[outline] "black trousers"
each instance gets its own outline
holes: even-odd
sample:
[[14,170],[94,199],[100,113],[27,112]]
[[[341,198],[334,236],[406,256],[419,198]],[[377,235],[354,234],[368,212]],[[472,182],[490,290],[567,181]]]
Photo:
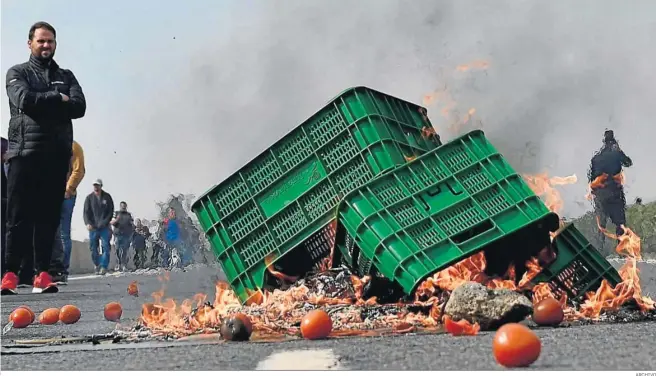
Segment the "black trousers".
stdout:
[[60,219],[61,207],[64,197],[67,176],[71,155],[66,153],[46,153],[12,158],[9,162],[7,189],[7,233],[5,257],[7,271],[18,274],[21,268],[21,263],[30,253],[34,254],[35,267],[38,272],[48,271],[50,264],[55,233],[59,225]]

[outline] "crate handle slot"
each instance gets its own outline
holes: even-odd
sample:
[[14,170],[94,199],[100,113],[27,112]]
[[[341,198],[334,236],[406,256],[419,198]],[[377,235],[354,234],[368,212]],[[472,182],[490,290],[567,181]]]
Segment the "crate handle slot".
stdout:
[[[431,197],[435,197],[442,193],[442,185],[446,185],[453,196],[461,195],[464,191],[459,191],[454,188],[450,182],[444,182],[444,183],[434,186],[430,188],[424,192],[426,196]],[[431,211],[431,207],[427,201],[423,197],[419,196],[418,198],[423,204],[424,209],[425,209],[427,213]]]
[[461,244],[494,228],[493,222],[489,218],[481,223],[456,235],[452,237],[452,241],[457,244]]

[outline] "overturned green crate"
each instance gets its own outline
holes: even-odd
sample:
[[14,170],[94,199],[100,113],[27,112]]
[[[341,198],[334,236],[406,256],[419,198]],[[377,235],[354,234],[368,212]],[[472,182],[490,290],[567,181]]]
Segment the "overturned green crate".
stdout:
[[[230,283],[242,302],[265,285],[265,261],[286,264],[300,273],[331,251],[328,243],[323,241],[329,235],[327,225],[337,217],[335,209],[342,197],[381,174],[440,145],[424,108],[365,87],[357,87],[346,90],[311,117],[231,176],[202,195],[192,206],[192,210],[197,216]],[[280,258],[291,251],[300,250],[304,261],[286,262]]]
[[532,284],[547,283],[552,292],[558,300],[565,294],[570,303],[582,303],[587,292],[595,292],[600,286],[604,278],[613,288],[622,281],[618,272],[571,222],[565,226],[553,239],[553,249],[556,254],[555,260],[545,267],[531,282]]
[[[372,266],[384,277],[399,284],[406,293],[412,294],[421,281],[438,271],[478,252],[522,230],[531,230],[545,236],[547,244],[549,231],[555,231],[559,225],[559,217],[550,211],[486,138],[483,131],[476,130],[446,144],[401,167],[388,172],[347,195],[339,206],[339,221],[348,235],[338,232],[337,245],[343,260],[361,274],[366,274]],[[350,239],[352,244],[343,243]]]

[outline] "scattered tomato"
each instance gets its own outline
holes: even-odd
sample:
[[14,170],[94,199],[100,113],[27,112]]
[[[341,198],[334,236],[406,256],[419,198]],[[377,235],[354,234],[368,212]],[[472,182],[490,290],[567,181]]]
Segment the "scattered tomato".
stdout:
[[246,323],[239,317],[235,315],[223,321],[221,328],[221,334],[223,338],[229,341],[245,341],[249,339],[251,334]]
[[463,319],[456,321],[452,320],[450,316],[445,315],[443,319],[444,323],[444,329],[449,333],[455,336],[468,335],[476,335],[480,330],[480,326],[478,323],[470,324],[467,320]]
[[56,324],[59,320],[60,310],[57,308],[50,308],[45,310],[40,314],[39,318],[39,322],[43,325],[51,325]]
[[33,322],[33,313],[28,309],[21,307],[19,307],[11,313],[8,320],[13,322],[13,328],[25,328]]
[[80,320],[81,315],[81,311],[76,306],[72,305],[66,305],[61,308],[59,315],[59,320],[65,324],[73,324]]
[[31,315],[31,319],[30,323],[33,323],[36,318],[36,317],[33,311],[28,307],[24,305],[23,306],[19,306],[18,308],[22,308],[27,310],[30,314]]
[[249,335],[252,333],[253,329],[253,325],[250,319],[246,314],[239,312],[234,315],[234,317],[240,319],[244,324],[246,328],[246,329],[249,333]]
[[312,310],[303,317],[300,327],[301,333],[304,338],[312,340],[325,338],[330,335],[332,328],[332,320],[326,312],[322,310]]
[[560,302],[553,298],[546,298],[537,303],[534,307],[534,311],[532,317],[535,323],[541,326],[557,326],[564,320],[564,312]]
[[122,306],[117,302],[111,302],[104,306],[104,316],[106,320],[111,321],[119,321],[122,315]]
[[493,340],[493,352],[495,360],[501,365],[508,368],[515,367],[527,367],[537,360],[541,352],[541,342],[537,335],[530,329],[522,324],[514,323],[510,323],[502,326],[497,330]]
[[132,281],[129,285],[127,289],[128,294],[132,296],[138,297],[138,282],[136,281]]

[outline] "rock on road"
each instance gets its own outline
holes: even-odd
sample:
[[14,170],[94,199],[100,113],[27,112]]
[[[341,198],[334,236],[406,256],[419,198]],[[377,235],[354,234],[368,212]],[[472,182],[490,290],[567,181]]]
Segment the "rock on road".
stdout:
[[[274,369],[409,370],[502,370],[494,361],[491,349],[494,333],[482,332],[476,337],[455,337],[444,334],[332,339],[320,341],[299,340],[279,343],[217,343],[185,341],[173,342],[152,342],[136,344],[64,345],[23,348],[16,347],[13,341],[38,338],[68,337],[109,333],[117,324],[103,320],[103,306],[110,301],[119,301],[124,309],[121,325],[130,326],[138,316],[143,303],[152,301],[150,294],[161,289],[162,285],[157,275],[125,274],[114,276],[80,278],[70,281],[68,286],[62,286],[58,294],[32,295],[29,289],[21,289],[19,296],[2,297],[2,326],[6,324],[10,311],[26,303],[38,315],[43,309],[71,304],[77,305],[83,313],[80,321],[73,325],[44,326],[36,323],[25,329],[13,329],[2,338],[2,370],[239,370]],[[652,370],[656,368],[653,351],[656,346],[656,321],[633,323],[587,325],[553,329],[536,329],[543,345],[541,356],[531,369],[557,370],[562,369],[589,370]],[[184,272],[172,272],[165,295],[180,301],[199,292],[207,293],[212,301],[217,272],[207,267],[197,267]],[[656,264],[641,263],[641,284],[645,295],[653,296],[656,291]],[[133,279],[139,282],[139,297],[128,296],[126,288]]]

